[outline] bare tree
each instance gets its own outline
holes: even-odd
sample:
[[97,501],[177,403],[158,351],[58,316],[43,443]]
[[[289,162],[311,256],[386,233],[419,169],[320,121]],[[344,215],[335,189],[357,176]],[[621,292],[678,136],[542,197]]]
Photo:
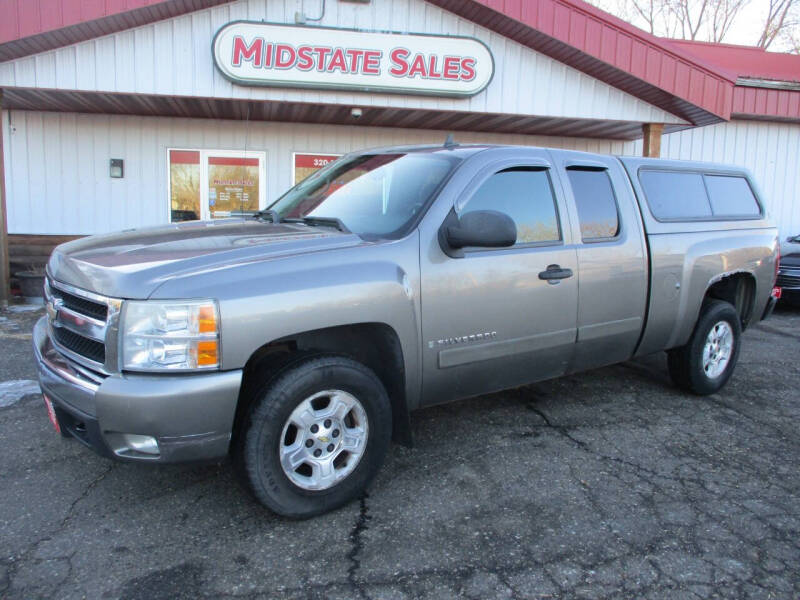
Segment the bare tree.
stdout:
[[724,39],[742,8],[748,4],[751,0],[591,0],[600,7],[646,29],[655,35],[696,40],[720,41]]
[[701,29],[707,19],[710,0],[668,0],[668,9],[678,24],[683,39],[687,39],[696,40]]
[[760,12],[765,13],[764,25],[756,45],[765,49],[780,47],[781,51],[800,52],[800,0],[588,0],[599,7],[658,36],[717,42],[725,41],[743,9],[754,1]]
[[797,37],[796,29],[800,26],[800,19],[797,14],[798,0],[769,0],[769,8],[762,33],[756,45],[766,49],[780,36],[785,35]]
[[708,41],[717,42],[721,42],[725,38],[739,13],[749,2],[749,0],[718,0],[712,3],[711,10],[708,19]]
[[658,22],[664,19],[666,4],[663,0],[630,0],[630,5],[633,11],[643,20],[647,23],[651,34],[656,34],[656,27]]
[[789,52],[796,54],[800,54],[800,27],[796,27],[791,30],[785,35],[785,39]]

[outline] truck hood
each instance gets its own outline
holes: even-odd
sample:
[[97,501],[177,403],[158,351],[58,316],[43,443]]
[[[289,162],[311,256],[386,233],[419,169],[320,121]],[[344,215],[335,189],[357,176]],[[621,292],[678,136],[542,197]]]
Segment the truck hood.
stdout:
[[166,280],[177,276],[232,267],[241,264],[278,259],[295,255],[366,244],[359,236],[325,227],[314,227],[300,223],[273,224],[256,220],[227,219],[211,221],[196,221],[88,237],[62,244],[54,250],[47,267],[48,273],[54,280],[111,297],[139,299],[147,298]]

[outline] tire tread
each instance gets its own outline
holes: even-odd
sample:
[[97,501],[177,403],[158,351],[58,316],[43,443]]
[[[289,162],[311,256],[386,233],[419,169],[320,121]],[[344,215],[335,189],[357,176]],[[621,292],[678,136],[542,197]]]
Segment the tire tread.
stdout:
[[[723,387],[731,377],[737,363],[741,340],[741,323],[736,309],[728,302],[716,299],[708,299],[704,303],[692,334],[686,344],[668,351],[668,369],[670,377],[677,387],[697,395],[707,395],[715,393]],[[700,365],[703,345],[711,327],[719,320],[726,320],[731,324],[734,336],[734,345],[731,358],[726,369],[718,379],[712,380],[705,376]]]
[[[376,474],[388,447],[391,431],[391,408],[383,385],[377,376],[366,366],[346,356],[320,353],[305,353],[289,360],[264,376],[264,380],[253,386],[253,401],[241,425],[243,430],[238,434],[234,458],[243,484],[256,499],[277,514],[294,519],[307,518],[329,511],[355,498]],[[298,382],[316,371],[326,369],[352,370],[362,377],[366,377],[378,393],[379,405],[370,423],[370,437],[367,448],[356,470],[344,480],[329,490],[311,493],[297,489],[295,498],[279,498],[265,488],[257,449],[253,436],[258,434],[253,426],[278,422],[283,426],[283,420],[279,412],[291,398],[286,395]]]

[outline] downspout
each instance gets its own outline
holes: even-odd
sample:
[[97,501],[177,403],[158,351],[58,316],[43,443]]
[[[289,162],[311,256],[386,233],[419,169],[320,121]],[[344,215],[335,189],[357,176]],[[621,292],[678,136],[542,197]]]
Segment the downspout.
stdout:
[[[8,239],[6,199],[6,180],[4,151],[5,149],[4,130],[5,123],[0,122],[0,309],[7,309],[10,296],[10,269]],[[0,88],[0,117],[2,116],[3,90]]]

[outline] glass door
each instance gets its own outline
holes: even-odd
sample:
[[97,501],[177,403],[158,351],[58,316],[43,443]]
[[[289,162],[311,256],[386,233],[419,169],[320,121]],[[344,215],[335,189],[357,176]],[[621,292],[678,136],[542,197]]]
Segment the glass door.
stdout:
[[265,152],[195,150],[168,150],[170,185],[170,222],[190,220],[224,218],[234,216],[251,215],[266,206],[265,166]]

